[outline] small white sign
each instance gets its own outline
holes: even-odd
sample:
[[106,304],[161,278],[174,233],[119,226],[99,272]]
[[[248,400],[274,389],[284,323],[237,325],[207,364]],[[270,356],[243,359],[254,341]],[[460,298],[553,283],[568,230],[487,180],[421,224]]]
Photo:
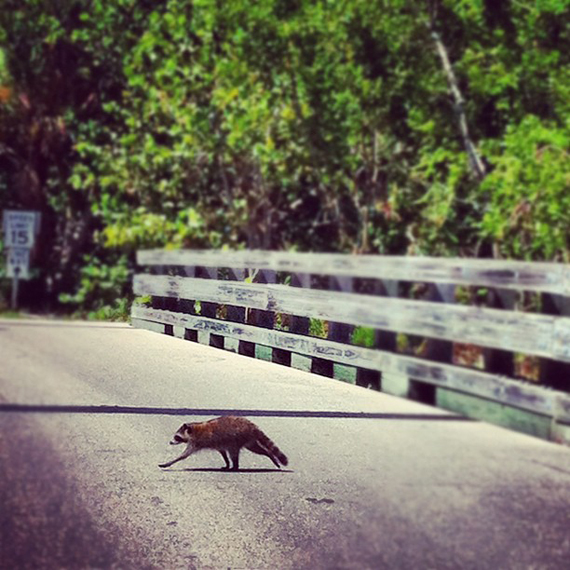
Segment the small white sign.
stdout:
[[22,248],[12,248],[7,251],[7,277],[16,277],[19,279],[29,279],[29,269],[30,249],[26,247]]
[[5,248],[32,248],[35,241],[35,237],[39,231],[40,217],[40,212],[30,211],[4,210],[3,216],[4,244]]

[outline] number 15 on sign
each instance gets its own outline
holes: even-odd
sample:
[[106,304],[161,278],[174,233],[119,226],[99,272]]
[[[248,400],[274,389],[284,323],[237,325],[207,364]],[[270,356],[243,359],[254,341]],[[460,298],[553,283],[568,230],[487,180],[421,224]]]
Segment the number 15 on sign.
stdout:
[[32,248],[34,244],[35,238],[39,228],[39,213],[31,211],[22,211],[6,210],[3,214],[3,224],[5,236],[5,248]]

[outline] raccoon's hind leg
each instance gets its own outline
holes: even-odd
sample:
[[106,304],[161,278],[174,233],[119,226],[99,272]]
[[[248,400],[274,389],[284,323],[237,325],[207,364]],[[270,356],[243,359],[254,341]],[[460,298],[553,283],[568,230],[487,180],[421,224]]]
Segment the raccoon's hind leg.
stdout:
[[236,471],[239,470],[239,460],[240,448],[238,447],[237,449],[233,449],[229,450],[230,455],[233,465],[231,468],[232,471]]
[[256,441],[246,446],[247,449],[257,454],[263,455],[269,458],[276,466],[276,467],[281,468],[280,464],[278,462],[273,455],[263,448],[258,441]]
[[222,470],[229,470],[230,468],[230,462],[226,451],[224,450],[219,450],[219,452],[222,456],[225,462],[225,467],[222,467]]

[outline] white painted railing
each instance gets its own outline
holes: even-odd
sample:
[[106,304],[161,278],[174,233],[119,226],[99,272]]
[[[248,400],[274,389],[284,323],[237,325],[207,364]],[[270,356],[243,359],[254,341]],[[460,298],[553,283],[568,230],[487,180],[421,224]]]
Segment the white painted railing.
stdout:
[[[140,273],[134,277],[134,294],[152,298],[146,305],[135,304],[131,312],[134,325],[320,373],[451,408],[509,425],[508,416],[515,416],[514,427],[553,439],[570,440],[570,317],[570,267],[563,264],[481,260],[250,251],[228,251],[154,250],[138,252],[138,263],[152,273]],[[480,355],[480,366],[468,366],[457,358],[457,348],[465,344]],[[533,363],[534,376],[531,381],[517,378],[516,360]],[[369,347],[354,345],[359,335],[355,328],[364,327]],[[412,335],[418,350],[403,353],[401,345]],[[518,309],[526,303],[534,304],[534,313]],[[310,334],[317,324],[321,335]],[[486,402],[488,411],[477,412]]]

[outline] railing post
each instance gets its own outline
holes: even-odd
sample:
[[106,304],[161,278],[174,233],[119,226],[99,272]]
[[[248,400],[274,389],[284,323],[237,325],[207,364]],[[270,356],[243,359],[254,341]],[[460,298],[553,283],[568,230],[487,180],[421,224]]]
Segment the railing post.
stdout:
[[[226,320],[235,323],[245,323],[245,317],[246,311],[245,307],[240,307],[227,304],[225,318]],[[243,354],[240,350],[240,340],[228,336],[223,338],[223,348],[231,352]],[[229,268],[229,269],[226,275],[228,281],[243,282],[245,275],[245,269],[239,269]],[[244,355],[247,352],[243,352]]]
[[[245,307],[241,307],[230,305],[228,305],[226,317],[228,321],[239,323],[245,323],[245,319],[246,311]],[[230,268],[228,275],[228,281],[243,282],[245,278],[245,269],[236,269]]]
[[[351,344],[352,335],[355,328],[354,325],[346,324],[333,321],[329,321],[327,339],[344,344]],[[356,384],[357,378],[357,369],[346,365],[332,363],[332,377],[349,383]],[[354,278],[345,276],[331,276],[329,279],[329,291],[338,291],[348,293],[352,293],[354,289]]]
[[[390,394],[400,396],[407,397],[409,393],[409,380],[404,374],[393,373],[382,371],[378,380],[378,388],[383,391]],[[397,333],[383,330],[376,330],[374,334],[374,348],[389,352],[397,352]],[[381,297],[390,297],[397,298],[399,295],[399,282],[395,280],[375,281],[374,294],[379,296],[378,302],[381,302]],[[362,382],[366,381],[363,378]]]
[[[200,316],[211,318],[216,318],[218,303],[204,302],[200,300]],[[196,277],[204,279],[217,279],[218,275],[218,268],[200,267],[196,267]],[[202,344],[209,345],[212,343],[211,333],[205,331],[198,331],[198,342]],[[216,347],[218,343],[214,340]]]
[[[346,344],[349,344],[354,327],[353,325],[331,321],[329,325],[327,337],[330,340]],[[329,291],[338,291],[348,293],[353,293],[353,277],[330,277],[329,282]]]
[[[452,364],[453,358],[453,342],[444,340],[428,339],[424,350],[423,357],[436,362]],[[410,384],[410,390],[409,397],[414,400],[431,405],[437,404],[437,389],[435,385],[416,380],[412,378]],[[434,303],[451,304],[455,303],[455,285],[430,283],[426,294],[424,300]]]
[[[309,334],[310,326],[310,319],[293,315],[291,315],[289,321],[289,332],[296,334],[305,336]],[[312,367],[312,358],[292,352],[290,362],[291,367],[310,372]],[[304,273],[293,273],[291,277],[291,286],[301,288],[310,288],[310,274]]]
[[[570,364],[545,358],[540,358],[540,382],[545,385],[555,389],[566,391],[570,391]],[[542,313],[547,315],[570,316],[570,298],[558,295],[546,294],[542,294]]]
[[[374,347],[383,350],[391,352],[396,352],[397,348],[397,334],[393,332],[381,330],[376,330],[374,336]],[[374,294],[380,297],[398,297],[399,293],[399,282],[394,280],[383,280],[375,282]]]
[[[289,331],[293,333],[304,335],[308,335],[310,327],[310,320],[305,317],[299,317],[293,315],[290,319]],[[305,273],[293,273],[291,279],[291,286],[294,287],[310,289],[310,275]]]
[[[274,313],[270,311],[255,309],[251,309],[249,312],[248,323],[263,328],[272,329],[274,321]],[[263,284],[276,283],[276,272],[272,270],[260,270],[257,274],[256,283]]]
[[[514,376],[514,357],[512,352],[498,349],[484,348],[483,350],[484,366],[486,371],[509,376]],[[509,310],[514,310],[517,292],[509,290],[500,290],[492,289],[488,291],[486,305],[491,308],[495,308]]]
[[[174,336],[196,342],[197,340],[197,331],[178,326],[174,326]],[[180,299],[178,303],[179,311],[184,314],[195,315],[195,300],[184,299]],[[185,277],[193,278],[196,274],[196,268],[193,266],[182,266],[181,274]]]
[[[274,312],[265,310],[251,309],[249,312],[248,323],[261,328],[269,329],[273,329],[275,316]],[[276,283],[276,272],[272,270],[260,270],[257,275],[256,283],[263,284]],[[273,358],[273,352],[272,348],[258,344],[256,344],[254,350],[254,354],[256,358],[271,361]]]
[[[153,308],[160,309],[166,309],[164,297],[155,296],[151,296],[151,304]],[[164,266],[160,265],[155,265],[150,267],[150,273],[153,275],[160,275],[164,274],[164,270],[165,270]]]

